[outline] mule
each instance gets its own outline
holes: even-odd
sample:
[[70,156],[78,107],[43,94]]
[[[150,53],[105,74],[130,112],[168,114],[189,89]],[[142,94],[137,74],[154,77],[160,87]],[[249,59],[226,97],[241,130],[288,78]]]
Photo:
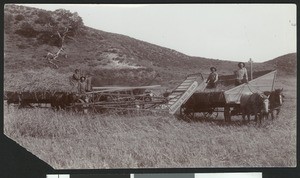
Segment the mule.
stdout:
[[245,121],[245,118],[246,114],[249,122],[250,120],[250,115],[254,115],[255,117],[255,119],[256,123],[259,118],[259,120],[260,125],[263,118],[267,117],[269,109],[269,96],[268,96],[264,94],[254,93],[250,95],[242,95],[240,101],[240,108],[242,113],[243,121]]
[[268,91],[263,93],[266,95],[267,95],[271,96],[269,98],[269,114],[271,114],[272,121],[275,117],[274,116],[274,111],[276,111],[276,117],[277,119],[280,112],[281,107],[283,103],[283,101],[284,95],[282,94],[283,88],[281,89],[275,89],[275,91],[268,92]]
[[8,109],[10,104],[18,104],[18,107],[21,108],[29,107],[32,108],[34,107],[33,104],[39,104],[46,103],[50,103],[50,94],[46,92],[5,92],[5,99],[7,99]]
[[51,106],[54,110],[58,110],[62,109],[63,110],[67,109],[67,107],[73,105],[71,104],[75,102],[77,98],[75,94],[74,93],[64,92],[57,92],[53,94],[51,98]]

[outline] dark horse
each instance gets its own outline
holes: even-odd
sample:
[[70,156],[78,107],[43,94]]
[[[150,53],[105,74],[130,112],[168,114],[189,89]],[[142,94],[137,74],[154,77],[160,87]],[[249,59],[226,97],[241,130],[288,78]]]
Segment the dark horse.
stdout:
[[8,108],[10,104],[18,104],[19,106],[19,108],[29,107],[33,108],[34,106],[31,104],[37,103],[35,104],[49,103],[49,97],[50,97],[49,93],[41,92],[5,92],[5,98],[3,98],[7,100]]
[[242,113],[243,121],[245,120],[245,116],[247,115],[248,119],[249,122],[250,120],[250,115],[254,115],[255,116],[255,120],[256,122],[258,118],[259,119],[259,123],[261,123],[261,120],[265,117],[267,117],[269,108],[269,96],[267,96],[264,94],[254,93],[250,95],[242,95],[240,101],[240,108]]
[[274,91],[268,92],[270,91],[264,92],[265,95],[269,95],[270,96],[269,99],[270,103],[269,104],[269,115],[270,113],[273,120],[274,118],[274,111],[276,111],[276,118],[277,118],[280,112],[281,107],[283,102],[283,99],[284,95],[282,94],[283,88],[281,89],[277,89]]
[[5,92],[5,98],[7,101],[8,107],[8,109],[10,104],[18,104],[20,109],[21,108],[28,107],[34,108],[33,104],[43,104],[41,103],[50,104],[55,109],[59,110],[60,109],[65,109],[69,106],[75,101],[74,97],[72,93],[64,92],[54,92],[56,93],[50,92]]
[[57,93],[53,93],[50,99],[50,103],[52,108],[56,110],[60,110],[60,109],[64,110],[71,106],[76,100],[76,95],[74,93],[64,92],[55,92]]

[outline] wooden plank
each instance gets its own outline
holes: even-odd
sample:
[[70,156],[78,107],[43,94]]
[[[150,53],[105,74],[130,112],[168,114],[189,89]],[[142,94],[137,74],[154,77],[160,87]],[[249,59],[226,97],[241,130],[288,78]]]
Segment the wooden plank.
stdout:
[[198,78],[197,76],[190,76],[185,79],[189,80],[194,80]]
[[170,100],[174,98],[177,98],[181,96],[182,94],[178,95],[173,95],[171,98],[169,95]]
[[194,82],[192,81],[190,82],[184,82],[179,85],[180,86],[185,86],[190,85]]
[[189,83],[183,83],[177,87],[182,86],[189,87],[192,83],[193,82]]
[[160,85],[154,85],[150,86],[143,86],[129,87],[123,86],[117,87],[119,86],[113,86],[97,87],[92,87],[93,90],[124,90],[139,89],[147,89],[158,88],[162,86]]
[[182,82],[184,83],[191,83],[196,80],[193,79],[187,79]]
[[173,98],[168,101],[170,102],[176,101],[176,100],[180,97],[176,98]]
[[175,93],[171,93],[169,96],[169,98],[175,96],[181,95],[183,92],[177,92]]
[[184,92],[188,89],[175,89],[175,92]]
[[175,90],[178,89],[188,89],[190,85],[188,86],[180,86],[175,89]]

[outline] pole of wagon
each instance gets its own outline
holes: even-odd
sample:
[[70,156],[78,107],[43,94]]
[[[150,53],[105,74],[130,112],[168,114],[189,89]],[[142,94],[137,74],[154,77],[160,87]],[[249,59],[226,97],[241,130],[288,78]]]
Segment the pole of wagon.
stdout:
[[254,79],[253,78],[253,62],[251,58],[250,59],[249,61],[250,65],[250,80]]

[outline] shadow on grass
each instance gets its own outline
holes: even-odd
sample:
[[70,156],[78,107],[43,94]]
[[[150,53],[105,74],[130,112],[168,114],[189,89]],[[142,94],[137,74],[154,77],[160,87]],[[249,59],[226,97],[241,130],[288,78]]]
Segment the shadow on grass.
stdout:
[[[225,121],[224,118],[212,118],[196,117],[192,118],[179,116],[176,116],[177,119],[185,122],[194,123],[209,123],[218,126],[245,126],[249,125],[254,126],[261,126],[265,125],[264,123],[268,120],[262,121],[262,123],[261,124],[253,119],[252,118],[249,122],[247,119],[243,120],[241,116],[236,116],[229,121]],[[273,120],[267,119],[271,121]]]

